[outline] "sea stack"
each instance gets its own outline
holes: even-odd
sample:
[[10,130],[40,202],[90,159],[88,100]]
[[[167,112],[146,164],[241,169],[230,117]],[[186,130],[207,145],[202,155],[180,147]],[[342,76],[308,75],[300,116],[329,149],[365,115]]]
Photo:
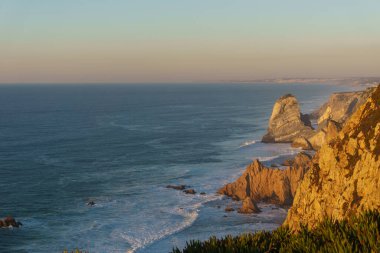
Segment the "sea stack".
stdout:
[[284,224],[295,230],[299,229],[301,224],[306,225],[311,228],[327,217],[331,218],[335,220],[340,220],[361,213],[366,210],[380,210],[380,88],[380,84],[375,91],[368,99],[345,123],[342,130],[333,138],[326,142],[316,154],[317,158],[308,172],[307,172],[296,193],[294,201]]
[[274,142],[291,142],[295,139],[299,137],[309,138],[314,132],[309,119],[308,115],[301,114],[300,108],[296,97],[290,94],[281,97],[275,102],[269,122],[268,128],[268,132],[263,136],[262,141],[267,143]]

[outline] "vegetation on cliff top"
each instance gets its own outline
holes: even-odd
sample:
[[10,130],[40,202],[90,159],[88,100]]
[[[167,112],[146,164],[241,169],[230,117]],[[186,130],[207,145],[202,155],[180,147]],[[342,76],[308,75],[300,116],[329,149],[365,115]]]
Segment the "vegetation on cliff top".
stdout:
[[251,234],[245,234],[235,237],[229,236],[219,239],[212,237],[208,240],[203,242],[199,241],[189,241],[184,250],[173,249],[172,253],[248,253],[271,252],[380,252],[380,214],[378,210],[366,212],[360,215],[356,216],[340,221],[333,221],[328,219],[319,224],[316,228],[311,230],[306,227],[302,227],[298,233],[293,233],[286,227],[281,227],[271,232],[262,231]]

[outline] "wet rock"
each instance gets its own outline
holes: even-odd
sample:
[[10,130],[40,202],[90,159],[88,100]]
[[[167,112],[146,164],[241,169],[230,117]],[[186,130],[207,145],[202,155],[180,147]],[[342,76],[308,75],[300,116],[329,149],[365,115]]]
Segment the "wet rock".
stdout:
[[12,216],[9,216],[7,217],[3,220],[1,220],[0,225],[0,227],[14,227],[18,228],[18,227],[22,226],[22,223],[15,220]]
[[184,193],[189,194],[196,194],[196,191],[193,189],[186,189],[188,190],[183,190]]
[[167,185],[166,188],[178,190],[183,190],[187,188],[187,186],[185,185]]
[[206,195],[206,193],[205,192],[201,192],[200,195]]
[[231,212],[236,210],[230,206],[228,206],[225,208],[225,212]]

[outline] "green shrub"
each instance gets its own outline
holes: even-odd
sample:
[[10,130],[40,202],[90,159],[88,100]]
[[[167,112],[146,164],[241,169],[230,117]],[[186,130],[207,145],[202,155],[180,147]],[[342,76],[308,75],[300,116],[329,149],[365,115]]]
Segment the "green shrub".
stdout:
[[203,242],[194,240],[186,243],[185,249],[181,250],[177,248],[172,251],[174,253],[245,253],[276,252],[359,252],[380,252],[380,214],[378,210],[375,211],[369,211],[355,217],[341,221],[333,221],[328,219],[319,224],[316,228],[311,230],[306,227],[302,227],[298,233],[293,233],[286,227],[281,227],[271,232],[262,231],[251,234],[244,234],[235,237],[229,236],[220,239],[213,237]]

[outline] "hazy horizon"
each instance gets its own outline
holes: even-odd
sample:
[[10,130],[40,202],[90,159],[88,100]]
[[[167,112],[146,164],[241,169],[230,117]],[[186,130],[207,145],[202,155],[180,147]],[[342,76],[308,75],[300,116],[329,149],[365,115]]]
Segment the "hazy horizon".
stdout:
[[232,80],[241,81],[276,78],[342,78],[379,76],[380,57],[379,1],[324,1],[313,2],[297,0],[291,1],[238,1],[215,0],[190,2],[167,0],[157,2],[139,1],[91,1],[87,0],[47,1],[5,0],[0,2],[0,83],[158,83],[215,82]]

